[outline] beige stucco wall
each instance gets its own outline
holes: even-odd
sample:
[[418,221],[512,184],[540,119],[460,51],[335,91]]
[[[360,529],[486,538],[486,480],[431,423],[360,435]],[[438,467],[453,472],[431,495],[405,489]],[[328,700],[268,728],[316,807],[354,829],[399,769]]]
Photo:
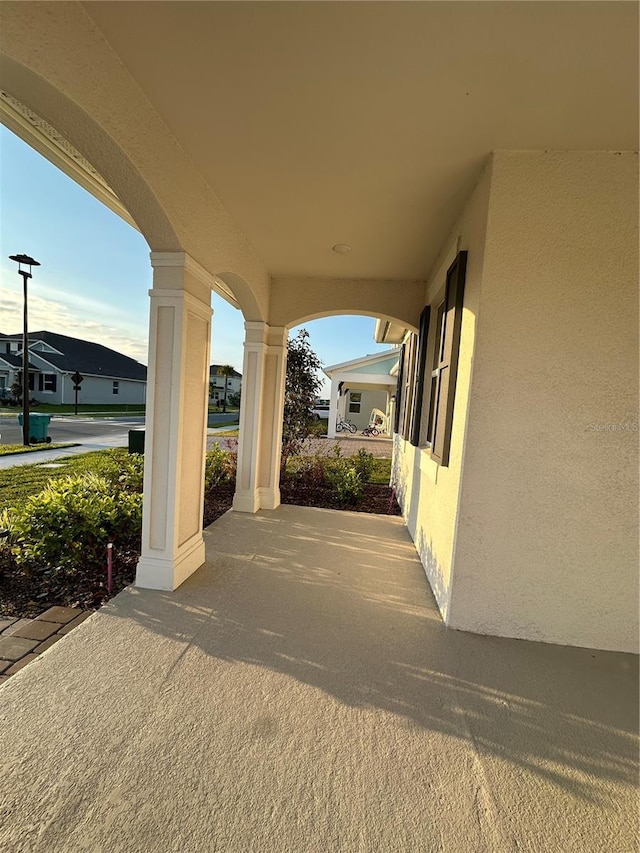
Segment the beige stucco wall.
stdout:
[[271,325],[289,327],[324,316],[343,314],[365,315],[390,320],[400,320],[405,326],[416,330],[423,305],[424,281],[370,279],[297,277],[277,277],[272,277],[269,307],[269,321]]
[[499,152],[494,159],[481,300],[458,527],[449,624],[466,630],[598,648],[632,651],[638,649],[638,178],[636,154],[587,152]]
[[[492,166],[490,158],[476,186],[431,273],[423,300],[424,305],[438,299],[444,292],[446,272],[459,250],[468,250],[468,258],[461,340],[450,463],[447,468],[437,467],[426,450],[413,447],[399,437],[395,437],[393,479],[407,523],[444,619],[449,620],[453,553],[469,394],[473,364],[476,326],[480,304],[485,234]],[[430,334],[431,346],[428,350],[427,363],[432,364],[434,335]]]

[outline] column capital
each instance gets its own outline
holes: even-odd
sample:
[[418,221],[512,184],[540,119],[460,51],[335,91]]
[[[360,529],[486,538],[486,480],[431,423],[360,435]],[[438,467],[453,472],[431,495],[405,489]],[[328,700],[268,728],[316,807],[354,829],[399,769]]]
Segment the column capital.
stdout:
[[181,268],[193,276],[202,283],[213,289],[215,281],[215,276],[210,273],[200,264],[188,254],[184,252],[150,252],[151,266],[155,269],[166,267],[173,268]]
[[261,321],[245,321],[245,347],[247,343],[256,344],[262,343],[272,347],[283,347],[286,342],[287,329],[283,326],[271,326],[265,322]]

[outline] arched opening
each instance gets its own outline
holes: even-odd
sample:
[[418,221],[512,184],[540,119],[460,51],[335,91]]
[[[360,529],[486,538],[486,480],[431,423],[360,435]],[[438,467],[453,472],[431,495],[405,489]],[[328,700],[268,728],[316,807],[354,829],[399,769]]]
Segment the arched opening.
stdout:
[[[144,227],[134,230],[135,220],[106,179],[83,154],[35,111],[13,98],[10,107],[25,120],[19,127],[27,148],[5,128],[1,132],[29,154],[42,180],[41,191],[51,190],[48,221],[55,229],[49,250],[43,247],[43,230],[15,217],[23,229],[3,229],[3,238],[9,241],[4,256],[26,247],[44,263],[31,294],[32,330],[46,330],[55,323],[59,351],[48,357],[55,362],[69,355],[60,341],[61,332],[71,346],[94,341],[115,359],[119,351],[129,352],[141,371],[147,360],[148,289],[152,284],[147,249],[166,237],[165,248],[177,245],[166,226],[168,221],[159,207],[141,220],[152,223],[151,237]],[[81,405],[116,405],[128,415],[118,430],[100,431],[109,445],[126,444],[129,430],[144,426],[145,411],[133,410],[147,404],[147,468],[155,471],[145,482],[145,523],[153,540],[152,551],[170,550],[171,580],[159,582],[171,588],[180,582],[173,571],[180,542],[170,543],[176,517],[193,541],[202,540],[202,493],[204,420],[194,415],[193,403],[208,387],[209,322],[207,313],[212,291],[233,305],[244,302],[253,317],[260,313],[245,281],[228,272],[215,279],[182,252],[154,252],[154,287],[161,300],[177,284],[184,287],[184,299],[172,297],[174,304],[162,306],[159,313],[183,314],[168,327],[164,320],[152,325],[151,376],[172,370],[177,352],[183,361],[179,376],[161,380],[147,401],[144,381],[137,382],[143,396],[133,399],[129,379],[100,364],[95,370],[110,376],[95,376],[81,363],[72,367],[84,376],[79,396]],[[61,403],[69,404],[70,379],[63,371],[56,381],[43,374],[44,393],[52,402],[56,389]],[[3,312],[3,323],[16,325],[0,330],[9,334],[20,328],[17,318],[23,307],[15,299],[16,317]],[[12,170],[22,182],[17,190],[27,197],[26,179],[34,170],[28,166]],[[164,517],[152,524],[147,507],[164,503]],[[166,414],[170,422],[163,427],[165,443],[158,451],[156,426]],[[69,201],[55,203],[54,194],[62,181],[69,189]],[[38,245],[23,246],[24,233],[36,234]],[[179,391],[175,401],[167,400],[162,390],[168,386]],[[180,470],[181,479],[171,482],[171,468]],[[181,421],[177,436],[171,434],[175,420]],[[82,215],[75,212],[78,199],[84,203]],[[122,174],[127,174],[126,158],[121,156]],[[240,300],[236,300],[230,284],[239,288]],[[99,130],[88,121],[89,135]],[[70,279],[78,284],[76,291],[69,287]],[[120,288],[120,295],[114,307],[114,293]],[[3,262],[9,276],[16,272]],[[235,353],[241,353],[241,335]],[[171,454],[179,461],[172,467]],[[175,333],[184,335],[180,344]],[[94,219],[101,225],[91,229]],[[66,182],[61,172],[73,180]]]
[[[343,314],[325,312],[320,316],[305,318],[292,327],[289,334],[294,335],[303,327],[309,332],[311,346],[323,364],[321,394],[322,404],[317,414],[322,414],[321,423],[326,426],[326,433],[330,439],[357,433],[361,439],[379,435],[389,438],[393,421],[399,354],[398,345],[407,330],[404,324],[395,318],[376,318],[363,312]],[[387,326],[398,330],[398,339],[392,342],[387,339]]]

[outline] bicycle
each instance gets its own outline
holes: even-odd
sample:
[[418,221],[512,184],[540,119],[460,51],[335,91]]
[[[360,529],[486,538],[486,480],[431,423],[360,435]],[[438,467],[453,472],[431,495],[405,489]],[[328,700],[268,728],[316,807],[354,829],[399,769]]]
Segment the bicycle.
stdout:
[[362,430],[362,435],[367,436],[379,436],[379,430],[374,426],[370,425]]
[[347,431],[353,434],[357,433],[357,427],[353,423],[338,416],[336,426],[336,431],[338,432]]

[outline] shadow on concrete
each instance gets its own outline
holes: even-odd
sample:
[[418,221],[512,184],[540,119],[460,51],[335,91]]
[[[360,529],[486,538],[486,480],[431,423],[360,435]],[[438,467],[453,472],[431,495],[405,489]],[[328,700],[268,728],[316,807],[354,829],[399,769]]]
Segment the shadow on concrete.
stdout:
[[[400,519],[282,506],[276,513],[253,516],[229,513],[208,529],[208,563],[173,594],[129,589],[101,613],[137,622],[144,629],[184,644],[182,651],[162,677],[167,682],[194,647],[214,659],[266,668],[330,694],[351,708],[376,708],[400,718],[403,729],[440,732],[470,745],[481,760],[495,758],[535,775],[596,806],[602,799],[599,779],[633,786],[637,783],[638,663],[636,656],[461,633],[444,627],[409,536]],[[264,718],[255,725],[277,725]],[[137,666],[133,648],[129,665]]]

